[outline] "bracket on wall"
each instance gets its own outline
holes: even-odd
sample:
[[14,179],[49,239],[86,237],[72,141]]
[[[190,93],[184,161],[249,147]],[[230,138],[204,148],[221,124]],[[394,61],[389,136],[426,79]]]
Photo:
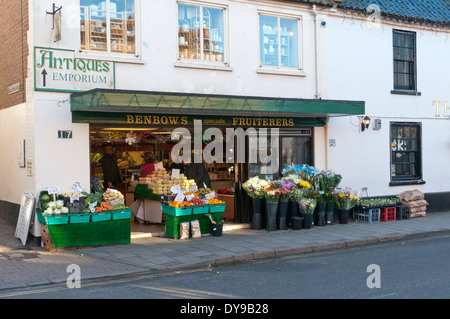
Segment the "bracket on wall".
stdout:
[[62,9],[62,7],[61,5],[58,9],[58,7],[56,7],[55,3],[53,3],[52,8],[52,12],[50,12],[46,11],[46,14],[50,14],[53,15],[53,20],[52,29],[54,29],[55,21],[55,14]]

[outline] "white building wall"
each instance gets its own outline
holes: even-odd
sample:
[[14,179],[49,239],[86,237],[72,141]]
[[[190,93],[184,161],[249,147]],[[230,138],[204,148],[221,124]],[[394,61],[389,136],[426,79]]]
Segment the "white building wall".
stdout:
[[[372,126],[364,132],[359,132],[359,120],[356,116],[329,120],[329,138],[336,139],[336,146],[329,148],[329,167],[343,175],[342,186],[347,185],[359,190],[363,187],[368,187],[369,196],[396,194],[409,189],[419,189],[424,192],[441,192],[450,190],[450,171],[447,164],[450,159],[450,120],[443,116],[444,111],[441,105],[441,117],[436,117],[436,110],[433,100],[450,101],[449,81],[450,69],[450,41],[445,33],[411,27],[384,25],[370,28],[366,21],[339,17],[328,17],[327,22],[327,70],[326,75],[327,99],[351,99],[364,100],[366,104],[366,113],[372,120],[378,118],[382,121],[381,130],[373,130]],[[422,122],[422,161],[424,185],[390,186],[390,141],[389,134],[391,121],[410,122]],[[416,42],[417,48],[417,86],[421,96],[398,95],[390,93],[393,88],[393,65],[392,32],[393,28],[417,32]]]

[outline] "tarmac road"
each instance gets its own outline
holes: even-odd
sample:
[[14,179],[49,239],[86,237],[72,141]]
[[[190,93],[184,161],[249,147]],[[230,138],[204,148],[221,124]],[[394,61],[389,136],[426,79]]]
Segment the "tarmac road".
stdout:
[[[191,268],[128,276],[114,279],[103,279],[81,282],[81,288],[69,288],[64,284],[0,291],[0,299],[31,299],[36,298],[48,300],[61,299],[223,299],[232,300],[259,299],[450,299],[450,234],[444,234],[438,236],[399,240],[366,246],[358,246],[335,250],[330,250],[249,261],[241,264]],[[379,266],[378,278],[373,277],[377,271],[368,268],[369,264]],[[151,306],[157,306],[158,302],[152,302]],[[367,287],[377,285],[380,287]]]

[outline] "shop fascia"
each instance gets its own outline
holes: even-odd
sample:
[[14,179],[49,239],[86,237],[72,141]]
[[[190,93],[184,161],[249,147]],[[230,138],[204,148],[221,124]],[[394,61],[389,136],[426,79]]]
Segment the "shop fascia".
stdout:
[[[171,153],[176,163],[190,160],[190,154],[194,154],[193,159],[194,163],[223,163],[223,150],[225,145],[227,163],[246,163],[245,157],[246,151],[246,136],[250,139],[248,145],[257,146],[249,148],[249,163],[262,163],[261,174],[275,174],[279,169],[279,128],[270,128],[270,135],[267,128],[261,128],[257,129],[250,127],[244,130],[242,127],[234,128],[226,128],[226,133],[224,138],[221,128],[210,127],[203,131],[202,120],[194,120],[194,136],[192,136],[190,130],[183,127],[175,128],[171,133],[171,139],[179,141],[172,149]],[[202,144],[203,139],[212,140],[203,147]],[[270,147],[267,145],[270,137]],[[192,153],[192,143],[195,148]],[[237,142],[235,146],[235,138]]]

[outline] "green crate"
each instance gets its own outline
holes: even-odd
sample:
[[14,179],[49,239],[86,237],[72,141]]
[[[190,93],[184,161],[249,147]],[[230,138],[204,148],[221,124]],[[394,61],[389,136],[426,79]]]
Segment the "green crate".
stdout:
[[124,209],[122,210],[112,211],[112,220],[129,219],[131,218],[131,209]]
[[[212,234],[212,225],[210,219],[206,215],[198,214],[200,215],[178,216],[166,215],[165,228],[165,237],[174,238],[179,238],[179,227],[180,223],[185,222],[189,222],[193,220],[199,220],[201,234]],[[217,222],[222,222],[223,218],[223,213],[211,213],[212,219]]]
[[100,212],[92,213],[91,216],[91,222],[96,222],[107,221],[111,220],[111,211],[107,212]]
[[69,222],[69,218],[68,214],[63,214],[65,215],[47,215],[45,216],[47,225],[55,225],[68,224]]
[[209,205],[201,205],[199,206],[193,206],[193,210],[192,214],[204,214],[209,213]]
[[163,213],[167,215],[176,216],[185,216],[192,215],[192,207],[180,207],[178,208],[162,204]]
[[78,214],[69,214],[69,223],[73,224],[74,223],[86,223],[90,222],[90,217],[91,219],[90,213],[82,213]]
[[222,204],[210,204],[209,211],[210,213],[217,212],[224,212],[225,210],[225,208],[226,204],[224,203]]

